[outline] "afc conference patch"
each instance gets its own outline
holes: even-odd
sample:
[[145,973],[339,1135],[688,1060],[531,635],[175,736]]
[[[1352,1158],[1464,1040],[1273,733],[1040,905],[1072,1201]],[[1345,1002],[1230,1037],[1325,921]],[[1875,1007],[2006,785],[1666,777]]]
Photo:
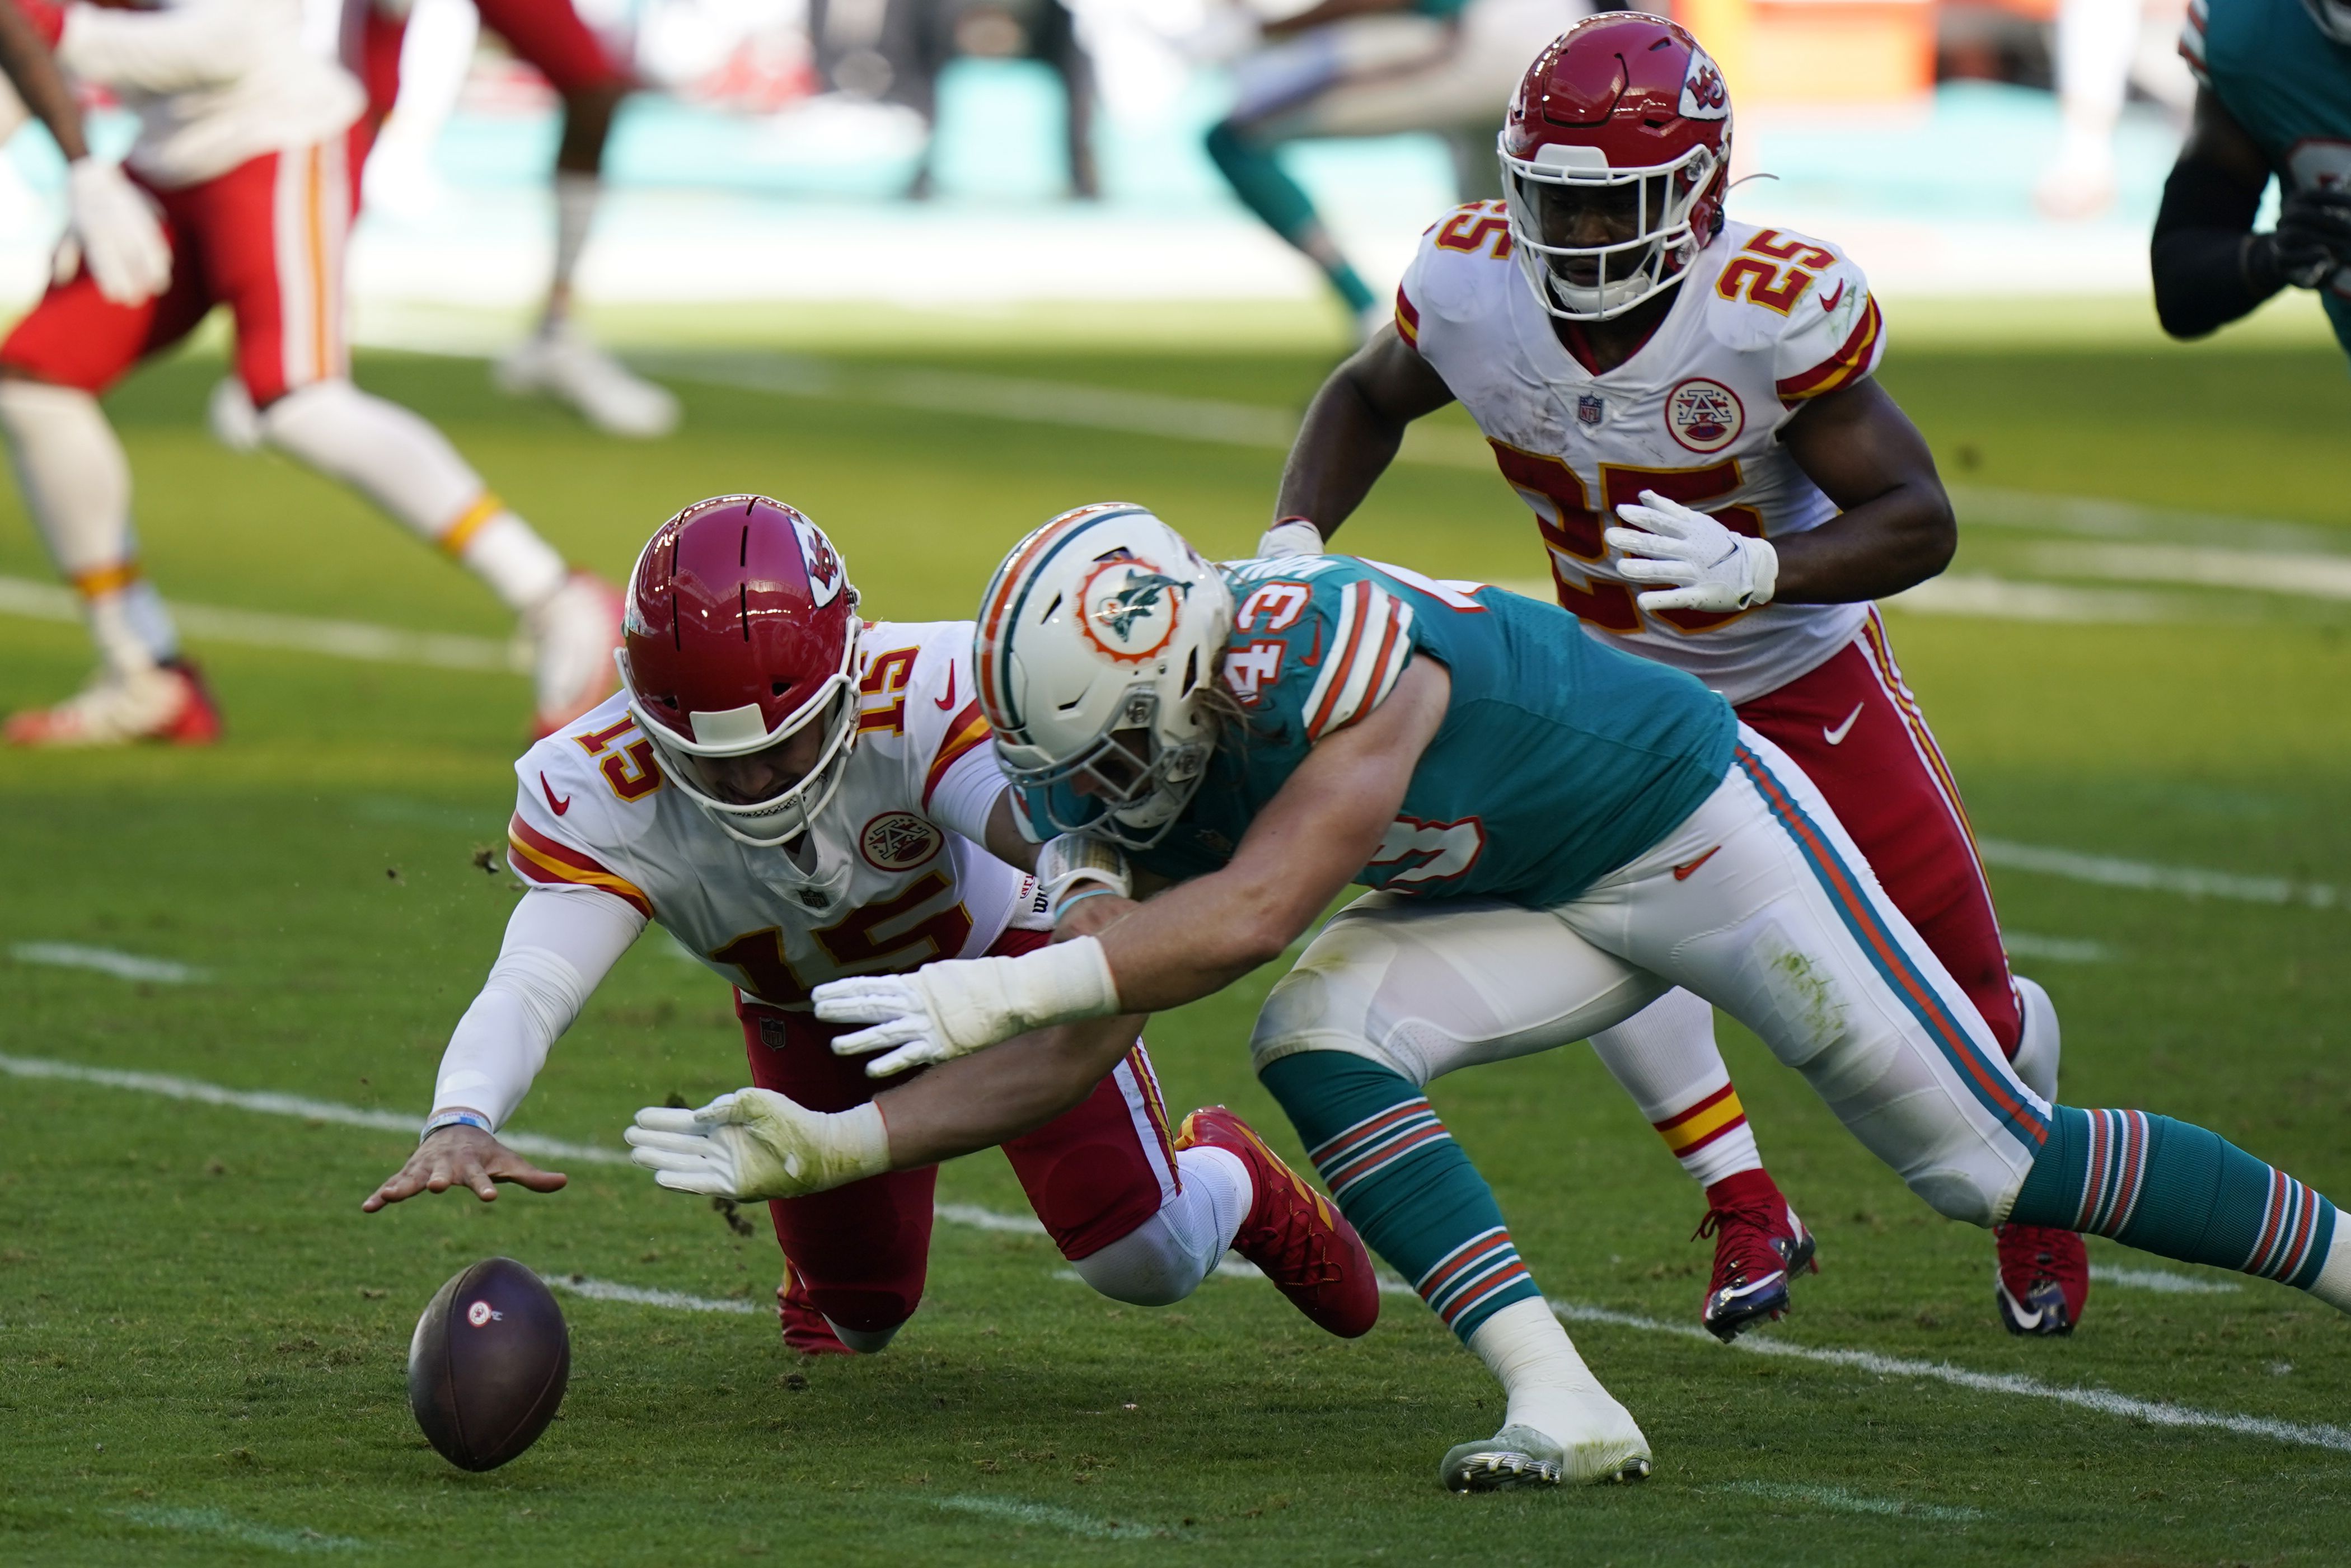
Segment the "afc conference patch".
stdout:
[[1743,428],[1743,407],[1734,392],[1721,383],[1706,378],[1691,378],[1677,384],[1667,396],[1664,418],[1669,433],[1679,444],[1693,452],[1709,454],[1722,450],[1737,440]]
[[1601,397],[1588,392],[1577,396],[1575,413],[1579,423],[1589,428],[1596,428],[1601,424],[1604,416],[1604,402]]
[[866,862],[877,869],[888,873],[907,871],[931,859],[944,846],[943,835],[931,822],[909,811],[893,810],[876,816],[866,824],[860,836],[860,851]]

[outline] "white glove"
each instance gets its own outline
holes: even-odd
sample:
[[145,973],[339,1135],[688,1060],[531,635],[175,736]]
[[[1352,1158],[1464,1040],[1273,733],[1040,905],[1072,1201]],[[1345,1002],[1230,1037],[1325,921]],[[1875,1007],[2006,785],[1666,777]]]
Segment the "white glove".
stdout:
[[1057,925],[1070,908],[1088,897],[1108,894],[1123,899],[1132,896],[1132,876],[1123,854],[1117,845],[1082,833],[1063,833],[1046,842],[1039,852],[1035,873],[1039,884],[1048,896],[1050,918]]
[[1284,559],[1326,553],[1325,538],[1313,523],[1302,517],[1289,517],[1278,521],[1261,536],[1256,553],[1258,559]]
[[873,1026],[836,1039],[831,1048],[840,1056],[889,1051],[866,1067],[869,1077],[884,1077],[906,1069],[951,1060],[1029,1030],[1068,1021],[1113,1016],[1120,1011],[1113,977],[1100,941],[1088,936],[1020,955],[933,963],[914,973],[849,977],[819,985],[812,994],[819,1019]]
[[836,1114],[810,1111],[779,1093],[752,1087],[722,1096],[698,1110],[645,1107],[624,1132],[633,1163],[654,1172],[657,1183],[674,1190],[744,1201],[804,1197],[890,1170],[887,1133],[880,1111],[872,1102]]
[[102,297],[117,305],[135,306],[162,292],[171,283],[172,253],[149,200],[115,166],[86,156],[68,165],[68,226],[55,260],[56,280],[63,284],[85,263]]
[[1765,540],[1734,533],[1712,517],[1645,489],[1638,504],[1619,505],[1617,515],[1633,528],[1608,528],[1604,539],[1625,557],[1618,569],[1628,580],[1677,585],[1640,593],[1637,603],[1645,611],[1690,610],[1718,612],[1743,610],[1769,602],[1775,588],[1778,565],[1775,549]]

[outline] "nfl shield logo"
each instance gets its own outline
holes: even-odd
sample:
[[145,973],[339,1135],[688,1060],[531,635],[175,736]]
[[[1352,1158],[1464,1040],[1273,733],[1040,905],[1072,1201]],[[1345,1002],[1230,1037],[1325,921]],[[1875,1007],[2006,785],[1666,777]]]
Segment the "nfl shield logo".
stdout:
[[1604,410],[1604,400],[1597,395],[1587,393],[1578,395],[1576,405],[1576,416],[1579,423],[1586,427],[1596,427],[1602,423]]

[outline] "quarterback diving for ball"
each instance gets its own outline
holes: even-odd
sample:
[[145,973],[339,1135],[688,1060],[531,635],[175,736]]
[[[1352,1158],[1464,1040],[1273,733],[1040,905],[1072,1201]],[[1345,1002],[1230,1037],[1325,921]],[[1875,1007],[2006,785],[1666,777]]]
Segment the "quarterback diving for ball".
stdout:
[[[1077,904],[1050,947],[818,985],[819,1018],[867,1026],[832,1049],[881,1054],[869,1071],[932,1067],[893,1103],[890,1124],[956,1121],[958,1140],[980,1147],[989,1132],[959,1092],[991,1044],[1058,1025],[1180,1007],[1278,957],[1351,882],[1372,887],[1318,933],[1262,1009],[1251,1042],[1255,1063],[1348,1219],[1503,1383],[1509,1407],[1498,1433],[1452,1448],[1439,1473],[1456,1490],[1639,1478],[1653,1461],[1638,1425],[1587,1370],[1523,1264],[1491,1192],[1428,1103],[1424,1086],[1441,1072],[1579,1041],[1683,987],[1750,1027],[1917,1196],[1949,1218],[2092,1230],[2154,1252],[2275,1278],[2351,1311],[2351,1256],[2328,1200],[2205,1130],[2154,1114],[2053,1105],[2018,1077],[1970,998],[1889,897],[1813,781],[1696,677],[1583,637],[1567,612],[1504,591],[1339,555],[1213,564],[1140,507],[1109,503],[1063,514],[1017,545],[982,599],[973,663],[978,695],[1031,834],[1119,851],[1143,902],[1106,894]],[[831,1118],[796,1106],[754,1134],[790,1148],[831,1138]],[[1113,1057],[1061,1058],[1073,1087]]]
[[[975,696],[969,622],[868,622],[831,540],[793,507],[740,494],[696,503],[664,524],[641,553],[628,589],[622,691],[519,760],[508,863],[527,885],[488,979],[451,1037],[418,1151],[364,1203],[367,1209],[459,1185],[489,1201],[499,1181],[549,1192],[565,1184],[499,1144],[496,1135],[598,983],[652,922],[734,988],[751,1084],[697,1110],[646,1108],[627,1133],[636,1160],[677,1191],[733,1199],[768,1198],[787,1268],[778,1296],[785,1343],[808,1354],[879,1352],[915,1312],[925,1283],[937,1160],[947,1151],[831,1044],[841,1030],[811,1016],[810,989],[822,980],[1043,948],[1054,905],[1098,894],[1104,873],[1048,863],[1040,887]],[[1113,1299],[1146,1306],[1180,1301],[1235,1248],[1322,1327],[1352,1337],[1376,1320],[1377,1281],[1355,1232],[1226,1109],[1207,1108],[1171,1128],[1134,1018],[1106,1017],[1040,1030],[996,1053],[959,1090],[1003,1149],[1045,1228],[1081,1278]],[[827,1113],[819,1137],[791,1143],[775,1134],[803,1105]]]

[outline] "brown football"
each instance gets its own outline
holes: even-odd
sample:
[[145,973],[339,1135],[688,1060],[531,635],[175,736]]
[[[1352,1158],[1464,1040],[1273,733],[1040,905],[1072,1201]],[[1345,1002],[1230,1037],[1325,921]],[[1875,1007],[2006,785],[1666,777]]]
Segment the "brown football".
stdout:
[[549,1290],[530,1270],[509,1259],[493,1258],[474,1264],[444,1284],[420,1316],[412,1343],[407,1377],[413,1416],[434,1447],[453,1464],[473,1472],[496,1469],[529,1448],[553,1419],[565,1392],[569,1366],[568,1327]]

